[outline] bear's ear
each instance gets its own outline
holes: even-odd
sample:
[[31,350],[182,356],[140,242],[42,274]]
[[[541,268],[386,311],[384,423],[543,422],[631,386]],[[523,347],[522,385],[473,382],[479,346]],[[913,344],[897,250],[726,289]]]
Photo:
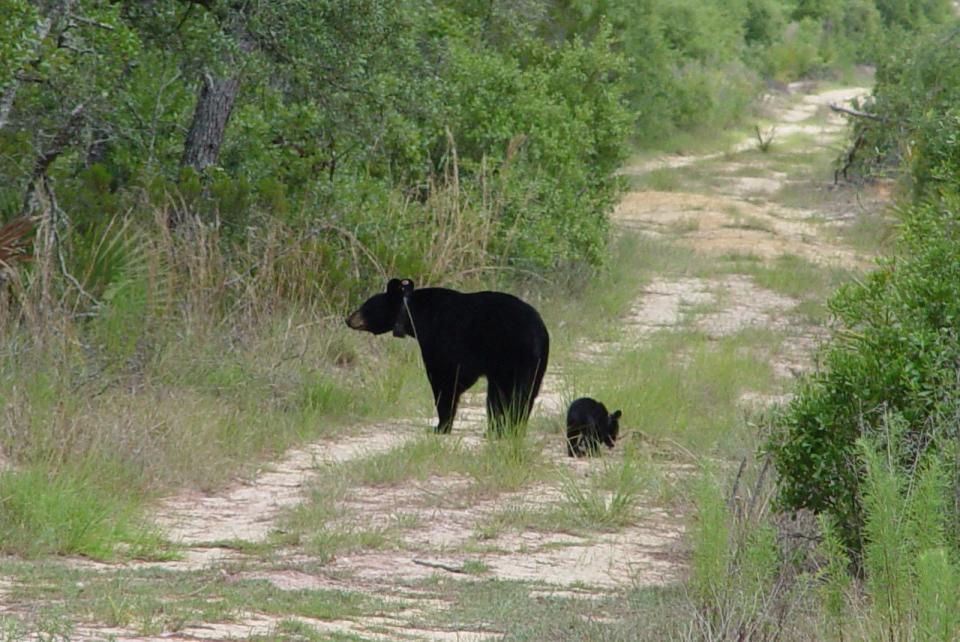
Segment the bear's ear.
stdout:
[[611,415],[611,419],[615,420],[619,420],[620,419],[622,415],[621,410],[617,410]]
[[413,292],[414,288],[414,282],[410,279],[404,279],[400,281],[400,286],[405,296],[409,296]]
[[398,293],[402,291],[401,279],[393,278],[388,281],[386,289],[386,293]]

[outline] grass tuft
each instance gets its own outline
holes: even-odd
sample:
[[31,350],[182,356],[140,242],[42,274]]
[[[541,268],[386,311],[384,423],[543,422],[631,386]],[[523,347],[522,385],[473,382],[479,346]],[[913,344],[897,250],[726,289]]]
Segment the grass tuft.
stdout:
[[161,539],[142,525],[136,501],[129,497],[119,497],[98,487],[91,475],[71,470],[63,470],[55,474],[38,467],[0,472],[0,551],[28,557],[55,554],[77,554],[99,559],[111,559],[120,555],[126,557],[158,556],[160,552]]

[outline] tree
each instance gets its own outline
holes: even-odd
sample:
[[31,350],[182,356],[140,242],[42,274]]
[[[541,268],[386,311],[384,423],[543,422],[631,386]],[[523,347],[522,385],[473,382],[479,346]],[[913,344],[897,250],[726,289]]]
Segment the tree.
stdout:
[[198,97],[185,143],[180,167],[189,167],[201,173],[209,166],[217,164],[224,137],[241,85],[246,57],[253,52],[256,46],[254,38],[249,32],[247,23],[249,19],[246,2],[219,3],[214,0],[180,0],[185,3],[202,6],[214,16],[226,38],[226,50],[220,53],[221,59],[214,63],[218,70],[207,69],[203,74]]

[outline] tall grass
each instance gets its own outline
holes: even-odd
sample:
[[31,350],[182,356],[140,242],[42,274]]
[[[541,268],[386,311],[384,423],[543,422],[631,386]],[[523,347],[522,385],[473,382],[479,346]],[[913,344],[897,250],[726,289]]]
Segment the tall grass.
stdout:
[[593,483],[588,485],[570,475],[562,475],[560,485],[565,502],[565,513],[572,513],[573,521],[587,528],[616,528],[635,523],[638,518],[638,506],[643,496],[651,485],[650,475],[641,469],[641,464],[632,457],[625,457],[617,463],[606,463]]
[[[453,184],[436,188],[425,204],[397,198],[380,214],[385,225],[322,224],[305,235],[274,221],[248,230],[245,243],[226,242],[219,224],[197,220],[176,197],[138,220],[153,220],[149,226],[118,218],[95,228],[51,235],[42,221],[35,241],[33,266],[18,265],[5,282],[0,333],[5,348],[0,355],[0,452],[14,467],[3,476],[6,489],[30,487],[47,494],[52,510],[27,515],[28,505],[10,500],[5,507],[5,522],[17,524],[19,542],[46,529],[63,531],[35,549],[101,555],[132,537],[109,518],[88,536],[102,539],[102,546],[70,543],[69,524],[57,525],[55,503],[76,496],[93,512],[107,496],[125,506],[105,511],[134,524],[145,501],[184,485],[213,488],[300,440],[334,435],[364,419],[432,413],[429,391],[415,343],[376,338],[349,330],[342,321],[347,311],[383,287],[386,277],[401,274],[425,284],[477,279],[492,262],[486,250],[490,234],[489,203],[473,202]],[[0,552],[26,550],[11,537],[2,537]],[[182,223],[172,233],[167,226],[173,212]],[[91,492],[71,496],[74,481]],[[69,475],[82,469],[82,484]]]
[[[903,453],[866,439],[859,441],[856,464],[866,470],[861,491],[864,505],[863,556],[858,560],[851,556],[837,527],[824,515],[818,522],[801,513],[790,518],[775,512],[769,468],[746,462],[735,475],[729,494],[723,475],[705,475],[695,487],[696,518],[690,532],[691,574],[687,587],[691,620],[697,624],[694,638],[708,640],[822,639],[827,640],[948,641],[960,638],[960,571],[956,539],[955,454],[951,448],[928,454],[913,471],[902,469]],[[897,421],[891,417],[884,429],[897,432]],[[885,444],[902,443],[891,436]]]
[[771,490],[766,466],[747,465],[746,459],[736,476],[728,497],[722,490],[718,478],[711,474],[704,474],[695,487],[696,518],[690,537],[693,550],[688,594],[695,631],[701,640],[774,640],[780,637],[796,603],[797,584],[793,581],[794,571],[784,560],[775,525],[770,521],[768,512]]

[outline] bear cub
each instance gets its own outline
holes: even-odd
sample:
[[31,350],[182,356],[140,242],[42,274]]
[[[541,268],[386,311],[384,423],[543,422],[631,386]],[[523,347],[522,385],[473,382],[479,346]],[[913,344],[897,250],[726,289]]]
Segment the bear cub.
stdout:
[[623,414],[618,409],[609,415],[606,407],[601,403],[591,398],[584,397],[576,400],[570,405],[567,415],[567,452],[570,457],[579,457],[598,454],[600,443],[606,444],[609,448],[613,448],[619,432],[619,420]]

